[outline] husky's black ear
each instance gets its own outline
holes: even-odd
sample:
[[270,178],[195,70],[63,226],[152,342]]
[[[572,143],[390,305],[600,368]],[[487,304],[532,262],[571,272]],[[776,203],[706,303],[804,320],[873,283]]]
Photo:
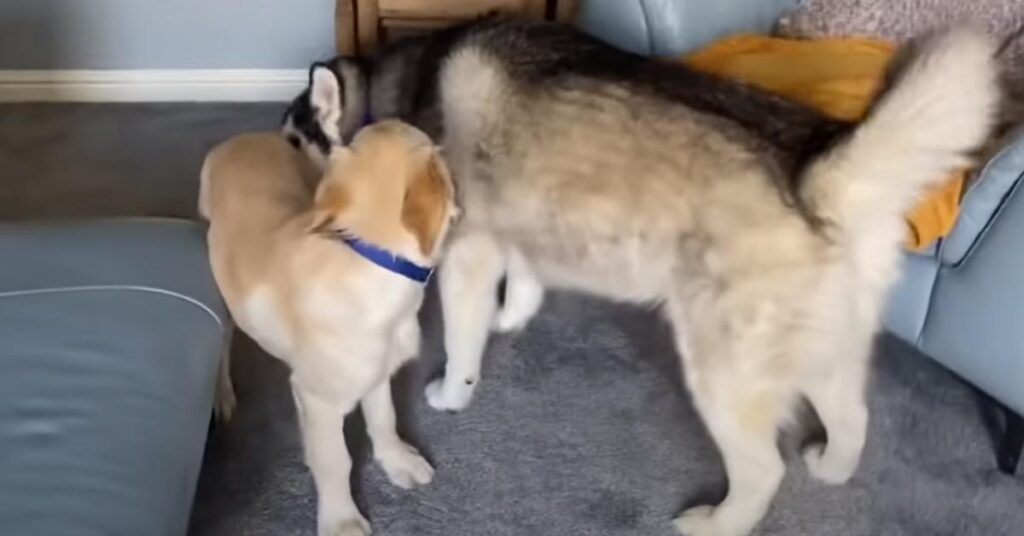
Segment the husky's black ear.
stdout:
[[311,66],[309,76],[309,84],[310,90],[309,99],[317,118],[321,123],[332,124],[337,124],[342,114],[342,105],[341,84],[335,73],[325,63],[316,63]]

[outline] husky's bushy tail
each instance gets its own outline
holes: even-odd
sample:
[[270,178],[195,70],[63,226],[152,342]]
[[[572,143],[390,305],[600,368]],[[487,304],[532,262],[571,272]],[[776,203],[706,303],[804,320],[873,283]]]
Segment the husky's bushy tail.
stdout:
[[800,192],[804,201],[817,216],[836,225],[832,237],[842,244],[851,285],[854,308],[850,310],[866,338],[860,342],[867,344],[880,323],[886,296],[899,274],[901,243],[908,233],[904,215],[924,193],[949,178],[952,171],[970,164],[970,153],[981,146],[992,128],[1000,96],[994,45],[985,34],[967,29],[956,29],[924,39],[893,71],[889,86],[880,94],[867,116],[848,136],[807,166]]
[[[894,72],[889,85],[878,97],[868,115],[847,138],[822,155],[807,168],[800,194],[818,215],[837,223],[847,237],[856,240],[866,233],[880,232],[879,219],[899,224],[902,216],[924,192],[948,178],[951,172],[970,163],[969,154],[984,142],[993,124],[1000,95],[995,57],[996,45],[983,33],[972,29],[958,28],[930,36],[917,45]],[[888,241],[899,241],[900,235]]]

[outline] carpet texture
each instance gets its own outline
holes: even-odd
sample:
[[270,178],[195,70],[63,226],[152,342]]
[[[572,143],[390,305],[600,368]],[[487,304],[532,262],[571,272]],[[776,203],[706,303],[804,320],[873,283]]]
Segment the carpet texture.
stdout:
[[[573,294],[554,293],[524,333],[492,337],[476,399],[466,411],[456,414],[435,413],[426,406],[421,393],[425,380],[443,367],[440,312],[434,291],[423,309],[424,343],[421,359],[401,372],[394,387],[403,434],[433,461],[438,473],[430,486],[412,492],[396,489],[373,462],[358,415],[345,426],[355,461],[352,481],[361,507],[379,536],[673,536],[669,520],[693,500],[721,498],[726,488],[720,458],[683,389],[668,330],[655,313]],[[872,414],[868,443],[860,470],[847,486],[829,487],[810,479],[795,450],[808,433],[786,432],[781,442],[790,470],[757,535],[824,536],[1010,536],[1024,533],[1024,476],[1007,477],[995,469],[993,433],[1001,427],[972,389],[933,362],[890,337],[880,339],[868,396]],[[193,216],[199,166],[206,149],[232,133],[274,126],[282,109],[279,105],[36,105],[0,106],[0,218],[136,215]],[[311,478],[303,463],[286,369],[240,335],[233,346],[233,368],[240,404],[233,422],[212,429],[190,529],[191,536],[315,535],[315,497]]]

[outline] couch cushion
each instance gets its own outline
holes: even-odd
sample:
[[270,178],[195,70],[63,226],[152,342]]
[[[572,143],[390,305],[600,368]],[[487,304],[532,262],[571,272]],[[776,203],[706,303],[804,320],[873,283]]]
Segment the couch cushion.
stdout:
[[784,11],[795,6],[797,0],[760,0],[754,3],[747,0],[717,0],[713,2],[704,0],[582,0],[577,23],[583,30],[619,47],[645,55],[671,56],[692,51],[718,38],[737,33],[748,32],[768,33]]
[[1024,229],[1024,199],[1019,185],[1015,194],[1004,204],[1000,213],[987,227],[984,238],[973,246],[969,261],[957,267],[943,266],[939,271],[926,324],[919,341],[920,349],[1016,411],[1024,414],[1024,332],[1021,328],[1021,305],[1024,301],[1024,253],[1021,234]]
[[26,536],[75,535],[181,535],[185,533],[208,426],[225,315],[208,268],[202,226],[185,222],[141,220],[33,225],[0,225],[0,341],[0,489],[0,524]]

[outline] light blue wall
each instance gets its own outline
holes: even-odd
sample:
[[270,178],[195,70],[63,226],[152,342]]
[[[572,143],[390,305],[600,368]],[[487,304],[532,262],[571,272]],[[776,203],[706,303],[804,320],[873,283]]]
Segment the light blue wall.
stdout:
[[275,69],[304,68],[313,60],[330,56],[333,52],[334,0],[0,0],[0,69]]

